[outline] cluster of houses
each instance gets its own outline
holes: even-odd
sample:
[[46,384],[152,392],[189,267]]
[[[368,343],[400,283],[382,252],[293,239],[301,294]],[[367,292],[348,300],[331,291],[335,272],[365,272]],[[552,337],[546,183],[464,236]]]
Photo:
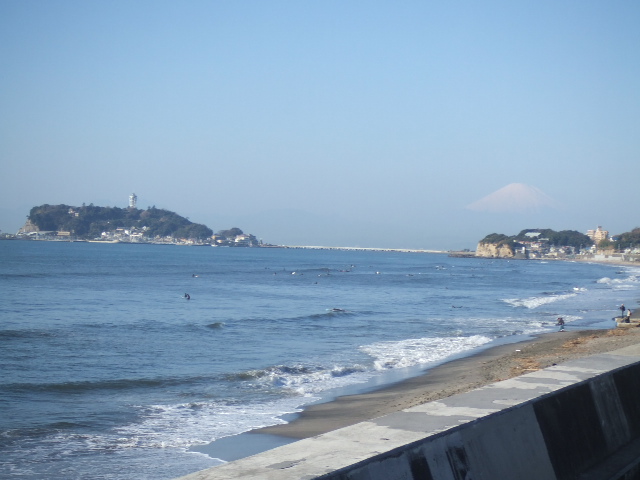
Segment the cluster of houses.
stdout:
[[117,228],[112,231],[103,231],[99,237],[91,240],[81,240],[76,237],[73,232],[65,231],[39,231],[35,225],[32,229],[23,227],[16,236],[17,238],[52,241],[82,241],[108,243],[140,243],[163,244],[229,247],[256,247],[263,246],[263,243],[251,234],[242,234],[231,237],[222,236],[217,234],[207,239],[201,240],[182,238],[178,238],[171,236],[147,236],[148,227],[136,228]]
[[573,256],[577,253],[575,248],[570,246],[552,246],[538,242],[532,242],[529,244],[526,242],[520,242],[527,245],[522,248],[527,250],[523,254],[527,255],[528,258],[532,259],[553,258],[558,259]]
[[159,244],[193,245],[200,246],[229,247],[257,247],[262,246],[262,242],[257,239],[254,235],[248,234],[241,234],[230,238],[228,237],[215,234],[209,238],[200,240],[196,239],[182,238],[176,238],[172,236],[160,236],[150,237],[146,236],[147,226],[140,229],[133,228],[131,229],[118,228],[114,231],[110,232],[103,232],[99,241],[106,242],[148,243]]
[[601,260],[612,259],[635,261],[640,253],[640,249],[628,249],[623,252],[603,252],[598,249],[599,242],[603,240],[616,240],[609,236],[609,231],[605,230],[599,225],[596,229],[587,231],[586,235],[593,241],[593,245],[578,248],[571,246],[556,246],[550,245],[539,237],[541,233],[535,232],[528,233],[525,235],[531,239],[518,242],[523,246],[515,253],[517,258],[541,259],[588,258]]
[[257,239],[254,235],[244,233],[231,238],[225,236],[217,235],[213,235],[211,238],[211,246],[223,246],[246,247],[256,247],[263,246],[263,243]]
[[102,232],[99,241],[108,242],[148,243],[152,241],[160,243],[168,243],[168,237],[164,237],[148,238],[145,234],[147,227],[142,227],[141,229],[135,228],[126,229],[124,228],[117,228],[113,231],[106,232]]

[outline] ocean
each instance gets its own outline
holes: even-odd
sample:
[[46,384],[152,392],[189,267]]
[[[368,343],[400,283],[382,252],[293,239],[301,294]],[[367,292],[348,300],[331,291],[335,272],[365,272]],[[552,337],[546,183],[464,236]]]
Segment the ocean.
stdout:
[[261,248],[232,248],[24,241],[0,241],[0,478],[44,479],[169,479],[222,463],[197,450],[203,445],[260,427],[285,422],[306,405],[405,378],[446,361],[503,342],[519,341],[533,334],[557,331],[556,318],[563,316],[567,330],[612,328],[621,302],[633,308],[640,297],[640,268],[578,262],[456,258],[444,254],[379,251]]

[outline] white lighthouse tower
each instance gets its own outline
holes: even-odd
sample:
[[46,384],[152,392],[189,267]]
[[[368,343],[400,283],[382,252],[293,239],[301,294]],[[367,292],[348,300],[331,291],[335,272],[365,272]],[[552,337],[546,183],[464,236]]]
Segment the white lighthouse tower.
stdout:
[[129,197],[129,208],[136,208],[137,201],[137,197],[135,193],[132,193]]

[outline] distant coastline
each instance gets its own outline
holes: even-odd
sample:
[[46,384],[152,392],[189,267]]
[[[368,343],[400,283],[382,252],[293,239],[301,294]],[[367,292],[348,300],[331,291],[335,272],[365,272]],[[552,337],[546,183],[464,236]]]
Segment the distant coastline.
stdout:
[[283,245],[277,247],[292,249],[304,249],[327,250],[359,251],[377,251],[394,252],[417,253],[424,253],[447,254],[454,253],[451,251],[424,249],[411,249],[395,248],[373,247],[347,247],[325,246],[299,246]]
[[[352,251],[369,251],[447,255],[451,257],[462,258],[475,258],[489,260],[502,259],[498,257],[485,257],[476,255],[475,251],[465,250],[445,250],[375,247],[324,246],[312,245],[288,245],[260,244],[249,246],[232,246],[228,248],[267,248],[315,250]],[[507,260],[562,261],[590,262],[626,266],[640,266],[640,254],[617,253],[609,254],[591,254],[575,255],[564,257],[557,257],[553,256],[529,259],[521,258],[501,258]],[[10,235],[2,235],[0,240],[7,240],[49,242],[84,243],[111,244],[157,245],[196,246],[211,246],[219,248],[226,248],[206,243],[188,243],[163,241],[139,241],[135,242],[114,240],[94,240],[27,238]]]
[[[254,245],[248,248],[270,248],[293,249],[326,250],[355,251],[378,251],[387,252],[420,253],[447,254],[453,256],[464,256],[475,257],[474,252],[464,251],[460,251],[425,249],[392,248],[378,247],[356,247],[322,246],[284,245],[264,244]],[[48,238],[28,238],[11,235],[3,235],[0,240],[18,240],[27,241],[50,242],[83,243],[114,244],[158,245],[177,245],[200,246],[211,246],[219,248],[224,248],[208,243],[186,243],[174,241],[132,241],[110,240],[95,240]],[[233,248],[239,248],[234,246]]]

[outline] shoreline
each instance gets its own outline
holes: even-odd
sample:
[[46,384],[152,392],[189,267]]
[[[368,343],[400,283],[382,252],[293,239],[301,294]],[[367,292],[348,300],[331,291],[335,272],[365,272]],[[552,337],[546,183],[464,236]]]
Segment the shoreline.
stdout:
[[[390,383],[303,406],[301,412],[283,416],[289,422],[259,428],[235,435],[218,439],[206,445],[195,446],[190,449],[224,461],[232,461],[266,451],[301,439],[308,438],[415,406],[469,391],[486,385],[578,358],[614,350],[640,342],[640,328],[617,328],[614,322],[612,328],[569,330],[544,333],[517,341],[497,344],[438,364],[418,374]],[[627,262],[616,259],[559,259],[555,261],[573,261],[632,267],[639,267],[639,263]]]
[[419,405],[466,392],[487,385],[574,359],[615,350],[640,343],[640,328],[621,329],[614,327],[610,329],[581,330],[543,333],[521,341],[496,345],[435,366],[418,375],[360,393],[344,395],[325,402],[308,405],[287,423],[258,428],[241,434],[222,438],[208,444],[190,448],[191,450],[225,461],[232,461],[266,451],[299,440],[312,437]]
[[[251,247],[232,247],[236,248],[258,248],[304,250],[366,251],[392,252],[403,253],[413,253],[444,254],[450,257],[473,258],[491,260],[550,261],[558,261],[596,263],[612,265],[640,267],[640,254],[601,254],[585,256],[580,255],[572,257],[551,257],[529,258],[503,257],[493,257],[477,256],[473,250],[445,250],[418,248],[372,247],[325,246],[303,245],[284,245],[262,244]],[[17,235],[5,234],[0,236],[0,240],[9,240],[74,243],[117,244],[156,245],[197,246],[205,246],[218,247],[218,245],[207,243],[194,243],[143,241],[105,240],[97,240],[62,238],[58,239],[26,238]],[[629,260],[623,259],[624,255],[633,258]]]
[[640,329],[613,329],[567,331],[544,333],[527,340],[499,345],[436,366],[419,375],[364,393],[342,396],[328,402],[308,406],[289,423],[260,428],[250,433],[276,435],[298,440],[314,436],[415,406],[472,390],[482,386],[511,378],[573,359],[613,350],[640,342]]

